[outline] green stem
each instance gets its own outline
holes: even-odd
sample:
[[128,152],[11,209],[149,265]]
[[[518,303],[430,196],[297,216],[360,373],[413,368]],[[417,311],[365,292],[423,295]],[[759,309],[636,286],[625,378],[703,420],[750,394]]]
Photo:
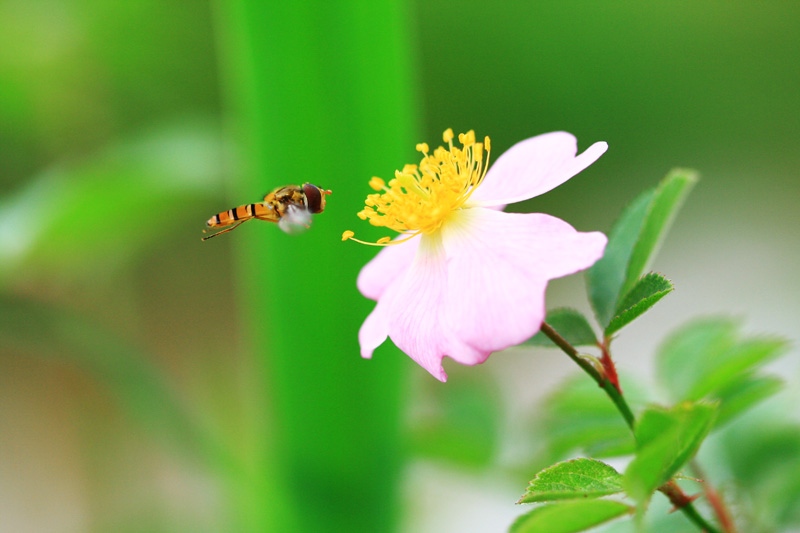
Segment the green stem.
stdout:
[[580,356],[575,348],[555,331],[552,327],[545,322],[542,322],[541,331],[547,336],[579,366],[596,381],[599,386],[603,389],[615,405],[625,420],[630,429],[633,431],[635,422],[634,416],[630,408],[618,388],[598,370],[594,365],[584,358]]
[[691,503],[690,503],[685,506],[681,508],[681,511],[693,522],[704,531],[708,533],[721,533],[718,529],[709,524],[699,513]]
[[[543,322],[540,330],[570,357],[579,366],[596,381],[599,386],[604,390],[622,415],[632,432],[635,425],[635,420],[631,410],[621,393],[621,389],[586,359],[580,356],[574,347],[545,322]],[[667,496],[676,508],[681,510],[687,517],[701,529],[709,533],[720,533],[719,530],[710,525],[698,512],[692,504],[692,498],[686,495],[676,483],[671,481],[662,486],[658,490]],[[603,356],[610,360],[610,355],[605,346]]]

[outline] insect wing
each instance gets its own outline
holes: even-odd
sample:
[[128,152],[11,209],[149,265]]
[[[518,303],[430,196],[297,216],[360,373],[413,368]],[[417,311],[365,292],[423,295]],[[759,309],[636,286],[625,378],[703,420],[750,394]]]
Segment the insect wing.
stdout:
[[278,221],[278,225],[285,233],[293,235],[301,233],[305,231],[310,227],[311,221],[311,215],[307,209],[294,205],[289,205],[283,217]]

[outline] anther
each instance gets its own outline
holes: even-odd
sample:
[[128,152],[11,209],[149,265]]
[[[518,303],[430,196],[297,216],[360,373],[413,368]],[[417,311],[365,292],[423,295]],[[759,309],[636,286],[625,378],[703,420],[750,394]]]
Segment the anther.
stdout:
[[369,183],[370,187],[377,191],[381,191],[385,186],[385,184],[384,180],[378,177],[373,177],[370,181]]

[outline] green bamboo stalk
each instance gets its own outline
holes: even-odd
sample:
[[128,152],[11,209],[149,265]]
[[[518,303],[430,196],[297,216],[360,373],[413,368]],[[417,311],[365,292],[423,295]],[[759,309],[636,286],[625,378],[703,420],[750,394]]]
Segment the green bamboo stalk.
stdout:
[[355,275],[375,251],[340,241],[341,232],[361,222],[354,216],[363,204],[369,178],[377,174],[390,175],[413,155],[415,123],[408,12],[403,0],[319,2],[308,0],[269,3],[262,0],[220,0],[217,13],[223,78],[233,123],[241,148],[242,171],[232,187],[233,203],[251,203],[276,186],[307,181],[333,190],[326,211],[316,218],[310,233],[289,237],[267,223],[251,222],[227,236],[235,241],[241,315],[246,324],[245,340],[257,363],[253,373],[259,405],[253,407],[251,435],[255,442],[251,460],[260,472],[240,490],[243,527],[260,531],[392,531],[397,523],[397,485],[401,463],[399,411],[405,358],[378,353],[373,362],[359,359],[357,329],[372,307],[355,290]]

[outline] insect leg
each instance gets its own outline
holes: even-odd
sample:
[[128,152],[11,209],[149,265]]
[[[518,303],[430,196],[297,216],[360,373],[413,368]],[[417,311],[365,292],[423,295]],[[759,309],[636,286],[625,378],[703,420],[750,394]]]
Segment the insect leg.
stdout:
[[250,219],[245,219],[247,220],[242,220],[237,223],[231,227],[218,232],[208,236],[202,238],[203,241],[207,240],[218,235],[231,231],[240,225],[244,222]]

